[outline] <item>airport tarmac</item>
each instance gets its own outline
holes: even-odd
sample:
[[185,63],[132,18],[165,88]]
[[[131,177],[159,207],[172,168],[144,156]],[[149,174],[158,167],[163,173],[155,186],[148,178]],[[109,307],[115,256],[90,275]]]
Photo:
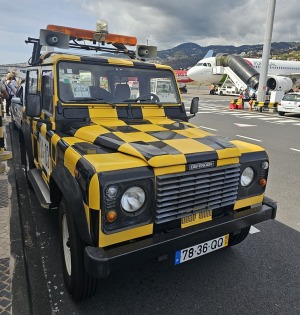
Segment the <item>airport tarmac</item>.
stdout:
[[[46,301],[48,297],[45,293],[51,284],[37,282],[37,273],[41,273],[41,280],[44,276],[43,267],[36,264],[32,257],[36,257],[32,254],[38,250],[29,242],[34,242],[34,237],[40,239],[45,235],[37,234],[34,225],[30,234],[29,230],[30,224],[35,224],[34,220],[21,221],[18,197],[22,202],[27,201],[24,193],[26,186],[22,169],[14,159],[17,159],[16,153],[13,159],[6,162],[6,172],[0,176],[1,185],[0,190],[1,195],[0,220],[5,226],[1,235],[1,239],[6,241],[0,244],[1,257],[0,264],[1,275],[0,280],[1,293],[0,300],[0,314],[12,314],[12,309],[14,314],[24,314],[31,313],[32,308],[42,307],[43,304],[46,309],[47,303],[42,303],[40,299],[35,296],[32,301],[31,293],[38,292]],[[193,97],[199,97],[199,121],[203,124],[205,120],[204,116],[214,113],[214,117],[221,115],[229,115],[238,119],[255,119],[263,121],[265,125],[277,123],[282,125],[287,124],[291,127],[300,125],[299,117],[292,119],[288,117],[279,117],[277,113],[263,112],[264,113],[254,112],[250,113],[246,110],[229,110],[229,104],[233,96],[210,95],[208,86],[188,85],[188,93],[181,95],[187,109]],[[67,295],[61,296],[59,292],[56,296],[54,289],[51,301],[54,312],[57,302],[62,310],[71,307],[75,310],[78,306],[70,301]],[[12,150],[12,143],[10,135],[16,139],[16,131],[12,129],[8,118],[6,128],[6,142],[8,150]],[[39,213],[36,205],[36,215],[35,220],[47,220],[49,215],[44,212]],[[268,243],[265,247],[258,248],[261,254],[257,256],[262,260],[265,252],[270,247]],[[285,230],[277,223],[278,233],[291,233],[285,226]],[[264,233],[273,231],[274,227],[269,222],[264,229]],[[93,301],[89,301],[88,308],[94,310],[98,307],[97,302],[93,307]],[[175,275],[175,271],[168,271],[166,276],[171,278]],[[250,243],[257,246],[256,240],[250,238]],[[119,305],[117,300],[112,300],[122,310],[123,304]],[[150,285],[150,289],[154,295],[157,290]],[[209,270],[207,263],[206,269],[209,274],[215,271]],[[260,132],[264,135],[271,135],[271,132]],[[244,252],[251,255],[245,245]],[[47,277],[51,276],[50,271],[51,259]],[[41,248],[40,250],[45,254],[44,258],[48,252]],[[187,289],[191,284],[182,284]],[[258,236],[264,241],[262,232]],[[32,292],[26,292],[30,285]],[[17,151],[17,141],[13,148]],[[28,248],[25,256],[24,247]],[[32,274],[26,269],[33,269]],[[158,285],[163,288],[163,281]],[[135,293],[133,285],[130,290]],[[152,279],[150,270],[148,277]],[[279,272],[275,277],[281,277]],[[27,242],[23,241],[24,234]],[[51,251],[53,246],[48,245]],[[49,263],[43,260],[43,264]],[[221,268],[217,264],[215,268]],[[114,280],[117,284],[117,276]],[[28,279],[32,282],[27,284]],[[30,260],[26,262],[25,257]],[[186,302],[181,299],[182,304]],[[191,274],[195,273],[191,269]],[[24,191],[19,190],[23,187]],[[220,283],[224,282],[221,278]]]

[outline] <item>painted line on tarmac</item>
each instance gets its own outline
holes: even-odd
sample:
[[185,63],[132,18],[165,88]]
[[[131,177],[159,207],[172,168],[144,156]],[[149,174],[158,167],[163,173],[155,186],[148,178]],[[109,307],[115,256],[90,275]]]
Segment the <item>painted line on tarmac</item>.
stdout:
[[[200,114],[210,114],[213,112],[209,111],[199,111]],[[218,113],[216,113],[216,114],[220,114]],[[215,114],[215,113],[214,113],[214,114]]]
[[257,139],[244,136],[240,135],[235,135],[238,137],[244,138],[250,140],[258,142],[262,142],[262,140]]
[[297,151],[295,152],[300,152],[300,149],[290,148],[290,150]]
[[[253,118],[253,115],[249,114],[248,114],[241,116],[241,118]],[[240,118],[239,116],[238,118]]]
[[231,115],[236,116],[247,116],[250,114],[246,113],[236,113],[232,112]]
[[213,131],[217,131],[219,130],[215,129],[203,126],[198,126],[198,128],[208,129],[209,130]]
[[282,119],[283,122],[286,123],[292,123],[299,122],[299,120],[286,119]]
[[249,113],[249,118],[251,116],[253,118],[260,118],[261,116],[262,115],[258,115]]
[[258,125],[246,124],[234,123],[236,126],[241,127],[255,127]]
[[259,233],[260,231],[260,230],[253,226],[251,226],[249,232],[251,234]]
[[262,117],[257,119],[264,120],[280,120],[283,118],[271,117]]

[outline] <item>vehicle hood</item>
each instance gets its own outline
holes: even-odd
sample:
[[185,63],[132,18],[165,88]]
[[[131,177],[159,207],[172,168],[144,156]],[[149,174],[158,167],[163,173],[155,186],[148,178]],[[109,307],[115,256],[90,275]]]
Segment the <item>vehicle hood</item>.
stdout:
[[75,137],[81,141],[92,143],[97,146],[110,150],[110,152],[119,152],[139,158],[145,161],[152,167],[159,167],[203,162],[236,157],[241,156],[240,149],[226,138],[214,135],[200,129],[188,123],[162,118],[164,119],[140,120],[135,120],[125,121],[117,119],[111,120],[96,120],[89,123],[72,123],[65,126],[63,133],[69,136]]

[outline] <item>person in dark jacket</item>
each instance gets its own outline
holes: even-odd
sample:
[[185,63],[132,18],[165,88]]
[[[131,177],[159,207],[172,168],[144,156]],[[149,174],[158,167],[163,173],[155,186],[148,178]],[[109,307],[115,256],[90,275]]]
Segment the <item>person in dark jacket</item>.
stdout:
[[16,94],[18,87],[18,85],[13,74],[12,73],[8,73],[6,77],[6,81],[5,83],[9,94],[9,98],[6,101],[6,115],[9,116],[10,116],[10,109],[11,101],[12,97]]

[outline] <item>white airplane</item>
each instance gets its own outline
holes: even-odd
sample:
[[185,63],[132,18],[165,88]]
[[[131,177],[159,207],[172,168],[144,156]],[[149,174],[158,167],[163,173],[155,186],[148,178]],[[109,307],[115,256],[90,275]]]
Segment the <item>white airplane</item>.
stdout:
[[[271,90],[279,90],[288,91],[292,89],[293,85],[298,84],[300,79],[300,61],[295,61],[273,60],[270,59],[269,62],[268,74],[267,87]],[[206,85],[215,84],[219,83],[222,78],[224,74],[216,74],[217,65],[216,58],[218,55],[215,57],[203,58],[193,67],[188,70],[187,75],[191,80],[197,81],[201,84]],[[244,58],[245,62],[253,68],[259,74],[261,67],[262,59]],[[230,56],[234,56],[236,55],[228,55]],[[223,65],[219,63],[218,65]]]

